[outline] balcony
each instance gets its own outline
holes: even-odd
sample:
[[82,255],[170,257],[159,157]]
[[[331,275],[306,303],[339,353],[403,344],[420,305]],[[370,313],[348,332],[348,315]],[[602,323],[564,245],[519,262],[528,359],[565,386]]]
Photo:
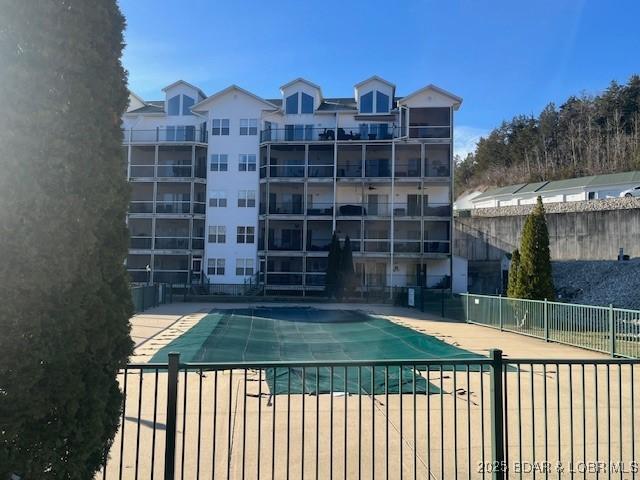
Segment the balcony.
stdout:
[[338,128],[332,127],[315,127],[311,125],[295,124],[287,125],[283,128],[268,128],[261,131],[260,142],[319,142],[350,141],[380,141],[389,140],[399,137],[401,133],[400,128],[393,124],[385,123],[363,123],[354,125],[342,126]]
[[450,254],[450,242],[442,240],[430,240],[428,241],[424,241],[424,253],[433,253]]
[[161,214],[186,214],[190,213],[190,209],[191,201],[156,201],[156,213]]
[[295,273],[273,272],[268,272],[266,275],[266,285],[291,286],[302,286],[303,273]]
[[[299,201],[281,201],[269,202],[269,214],[274,215],[284,214],[295,215],[299,215],[303,214],[304,210],[302,202],[302,198],[300,198]],[[261,211],[263,208],[261,205]]]
[[186,250],[190,249],[189,248],[189,237],[156,237],[154,243],[156,249]]
[[129,243],[129,249],[152,249],[152,238],[149,236],[130,236]]
[[169,126],[167,127],[160,127],[153,129],[123,129],[123,143],[127,144],[162,143],[208,143],[207,130],[198,128],[194,126]]
[[422,209],[419,200],[414,202],[402,203],[395,203],[393,207],[394,217],[417,217],[426,216],[447,217],[451,217],[451,204],[447,203],[430,203],[424,202]]

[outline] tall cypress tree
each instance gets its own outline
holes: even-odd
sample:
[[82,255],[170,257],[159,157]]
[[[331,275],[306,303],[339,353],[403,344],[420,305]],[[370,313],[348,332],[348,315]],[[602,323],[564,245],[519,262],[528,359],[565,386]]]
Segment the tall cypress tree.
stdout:
[[549,236],[545,216],[545,212],[541,197],[537,197],[537,204],[527,218],[523,230],[521,241],[520,258],[515,295],[519,298],[542,300],[547,299],[552,301],[555,297],[555,292],[553,284],[549,245]]
[[340,296],[345,297],[343,296],[349,297],[353,296],[355,287],[355,273],[352,253],[352,249],[349,236],[346,236],[342,250],[340,260],[339,290]]
[[517,292],[518,277],[518,273],[520,265],[520,254],[518,249],[515,249],[512,253],[510,266],[508,274],[507,297],[518,297]]
[[127,273],[123,265],[127,250],[125,218],[129,194],[122,151],[121,116],[127,104],[126,74],[120,61],[123,44],[124,19],[115,0],[58,0],[24,1],[1,0],[0,5],[0,93],[3,113],[0,117],[0,285],[0,311],[0,479],[14,471],[26,478],[92,479],[115,435],[122,399],[116,376],[132,351],[129,321],[132,309]]
[[340,242],[336,233],[334,232],[330,243],[327,261],[327,268],[325,278],[325,292],[328,297],[335,297],[338,293],[340,264],[341,251]]

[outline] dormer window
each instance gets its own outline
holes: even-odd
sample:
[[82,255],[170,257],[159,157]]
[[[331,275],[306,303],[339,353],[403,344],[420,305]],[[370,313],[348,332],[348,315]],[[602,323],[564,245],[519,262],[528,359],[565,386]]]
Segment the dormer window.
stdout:
[[363,113],[373,113],[373,91],[372,91],[365,94],[360,97],[360,112]]
[[285,114],[312,114],[314,111],[314,97],[303,92],[297,92],[286,98],[285,103]]
[[195,103],[195,101],[192,97],[185,95],[177,95],[170,98],[167,102],[167,115],[172,116],[180,116],[182,111],[182,115],[192,115],[191,108]]
[[305,114],[313,113],[314,109],[314,100],[312,96],[302,92],[301,95],[301,113]]
[[168,100],[168,103],[167,114],[171,116],[176,116],[180,115],[180,95],[176,95]]
[[389,96],[379,91],[376,91],[376,113],[389,113]]
[[373,90],[360,96],[360,113],[388,113],[390,109],[389,101],[390,97],[387,95],[377,90]]
[[296,93],[286,98],[286,113],[289,114],[297,114],[298,112],[298,94],[296,91]]

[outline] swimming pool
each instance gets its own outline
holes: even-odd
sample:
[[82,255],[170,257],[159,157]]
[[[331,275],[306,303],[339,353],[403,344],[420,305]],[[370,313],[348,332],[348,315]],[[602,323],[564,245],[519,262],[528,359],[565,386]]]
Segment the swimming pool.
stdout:
[[[308,307],[256,307],[212,311],[196,325],[156,353],[151,360],[152,363],[165,363],[169,352],[179,352],[183,363],[252,362],[289,362],[363,360],[416,360],[464,358],[477,358],[478,355],[378,316],[355,310],[333,310]],[[275,368],[265,370],[271,392],[281,393],[288,390],[291,382],[291,392],[330,391],[330,381],[334,382],[334,391],[341,388],[349,392],[363,391],[381,393],[386,389],[408,391],[427,393],[427,381],[421,376],[414,381],[411,368],[388,367],[365,368],[352,367],[336,368],[332,377],[327,367],[287,369]],[[435,391],[435,386],[429,386],[429,391]]]

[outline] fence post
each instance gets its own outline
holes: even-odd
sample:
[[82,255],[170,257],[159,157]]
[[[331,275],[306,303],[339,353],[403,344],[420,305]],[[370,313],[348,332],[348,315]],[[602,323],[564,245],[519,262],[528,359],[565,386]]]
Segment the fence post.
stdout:
[[610,304],[608,313],[609,321],[609,333],[610,339],[609,344],[611,357],[615,357],[615,329],[613,311],[613,306],[614,305]]
[[498,304],[499,310],[499,327],[500,331],[503,331],[503,326],[502,307],[502,296],[503,295],[499,294]]
[[465,315],[466,319],[466,323],[469,323],[469,293],[468,291],[465,295],[466,299],[466,310]]
[[492,349],[490,352],[491,363],[490,392],[491,426],[492,462],[494,479],[505,479],[504,475],[506,467],[505,462],[504,427],[503,393],[502,370],[503,366],[502,351],[498,349]]
[[549,335],[548,314],[548,302],[546,298],[544,300],[544,314],[543,312],[544,318],[544,337],[546,342],[549,342]]
[[174,480],[175,470],[175,458],[177,403],[178,383],[178,374],[180,353],[171,352],[168,356],[168,367],[167,400],[166,424],[165,458],[164,463],[165,467],[164,476],[164,480]]

